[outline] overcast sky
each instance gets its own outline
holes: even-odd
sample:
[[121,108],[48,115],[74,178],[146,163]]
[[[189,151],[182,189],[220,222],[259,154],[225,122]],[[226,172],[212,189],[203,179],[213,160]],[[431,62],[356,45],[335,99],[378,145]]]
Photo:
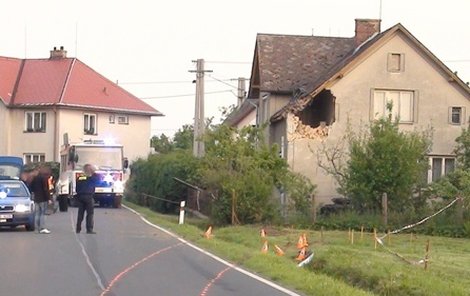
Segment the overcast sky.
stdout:
[[354,18],[382,18],[382,31],[400,22],[430,50],[443,61],[466,82],[470,80],[470,0],[431,1],[427,0],[382,0],[382,11],[380,15],[380,0],[241,0],[237,1],[211,0],[171,0],[167,1],[147,0],[82,0],[78,1],[60,0],[17,0],[2,2],[0,24],[0,55],[22,58],[47,58],[53,46],[65,46],[69,56],[78,58],[112,81],[118,81],[121,86],[140,98],[153,98],[144,100],[167,116],[152,119],[152,133],[171,135],[184,124],[192,122],[194,115],[194,74],[187,71],[195,67],[191,60],[202,58],[206,60],[206,69],[214,70],[210,77],[206,77],[206,116],[219,118],[221,107],[236,103],[236,81],[230,80],[239,77],[250,77],[256,33],[272,33],[306,35],[333,36],[352,37],[354,33]]

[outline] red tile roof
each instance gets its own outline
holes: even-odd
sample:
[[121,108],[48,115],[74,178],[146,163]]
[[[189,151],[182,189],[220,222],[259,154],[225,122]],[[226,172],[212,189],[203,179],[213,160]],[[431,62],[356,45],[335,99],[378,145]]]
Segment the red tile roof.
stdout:
[[4,101],[5,104],[9,105],[12,96],[22,62],[22,60],[13,58],[0,57],[0,99]]
[[21,60],[0,57],[0,97],[8,106],[22,106],[51,105],[67,107],[94,109],[157,116],[162,116],[160,112],[101,75],[76,58],[32,59]]

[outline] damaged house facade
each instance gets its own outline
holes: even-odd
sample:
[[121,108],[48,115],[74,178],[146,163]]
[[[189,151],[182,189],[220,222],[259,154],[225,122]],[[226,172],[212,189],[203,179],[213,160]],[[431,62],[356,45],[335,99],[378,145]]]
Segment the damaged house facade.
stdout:
[[469,123],[470,88],[437,58],[402,25],[398,24],[383,32],[380,31],[380,20],[368,19],[357,19],[355,25],[355,36],[351,38],[261,34],[257,36],[248,96],[225,122],[236,127],[242,127],[256,119],[256,124],[266,124],[265,137],[269,144],[278,144],[280,156],[286,159],[291,169],[306,176],[317,186],[316,199],[318,203],[327,203],[334,197],[339,196],[336,190],[338,186],[332,176],[327,174],[319,165],[324,157],[324,147],[336,147],[350,130],[355,131],[377,118],[387,114],[387,103],[393,103],[392,114],[399,117],[399,126],[404,131],[433,129],[433,143],[429,158],[428,182],[433,181],[453,170],[455,163],[453,152],[456,138]]

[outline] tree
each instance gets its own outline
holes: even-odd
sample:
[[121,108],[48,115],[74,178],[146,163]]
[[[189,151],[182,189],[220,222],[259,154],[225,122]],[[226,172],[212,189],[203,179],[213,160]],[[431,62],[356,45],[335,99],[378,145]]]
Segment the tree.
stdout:
[[[390,115],[388,118],[382,118],[372,122],[367,131],[362,133],[351,133],[348,139],[347,156],[344,166],[338,165],[338,159],[328,159],[330,164],[326,171],[334,175],[338,179],[340,193],[351,198],[352,203],[355,208],[361,210],[379,210],[381,206],[381,198],[383,194],[387,193],[389,209],[402,210],[413,206],[412,193],[422,181],[428,164],[426,155],[430,147],[431,138],[429,134],[416,132],[403,132],[399,130],[399,119],[393,120]],[[335,153],[329,153],[327,157],[334,157]]]
[[461,202],[457,205],[457,221],[461,224],[464,220],[464,211],[466,211],[469,219],[470,219],[470,214],[468,211],[470,207],[470,128],[463,129],[461,135],[456,138],[456,146],[454,153],[456,154],[457,164],[456,170],[448,174],[444,177],[431,184],[429,188],[432,194],[442,198],[447,201],[458,197],[462,198]]
[[[286,162],[278,156],[278,150],[276,146],[271,147],[265,146],[260,138],[261,128],[248,127],[238,130],[225,125],[218,125],[206,134],[206,154],[202,161],[201,169],[199,174],[205,187],[214,193],[215,199],[213,203],[212,215],[215,222],[223,224],[232,222],[232,205],[235,209],[236,218],[242,223],[250,223],[270,221],[279,216],[278,203],[272,197],[274,188],[282,188],[288,193],[293,192],[293,201],[301,203],[313,193],[313,186],[309,185],[310,193],[300,196],[309,190],[300,190],[300,186],[308,186],[307,181],[302,179],[297,179],[290,173]],[[291,190],[295,186],[289,186],[295,182],[297,191]]]
[[460,136],[456,138],[456,144],[457,144],[455,149],[454,152],[456,154],[458,166],[463,169],[466,170],[470,170],[470,125],[467,129],[463,129],[461,134]]
[[192,125],[187,124],[182,126],[175,134],[173,140],[173,144],[175,148],[179,149],[188,150],[192,150],[193,144],[194,134],[194,130]]
[[160,137],[156,136],[151,137],[150,145],[154,148],[156,152],[161,153],[167,153],[173,150],[173,146],[171,142],[169,136],[168,138],[165,134],[161,134]]
[[[165,213],[171,213],[176,211],[179,207],[179,202],[187,197],[187,187],[174,180],[174,177],[191,182],[196,179],[196,174],[199,163],[199,160],[186,151],[173,151],[168,153],[162,154],[150,155],[146,160],[140,159],[134,162],[131,168],[132,172],[131,176],[126,185],[126,197],[138,203],[144,204],[143,194],[154,196],[162,199],[151,198],[147,199],[152,209]],[[168,202],[164,200],[174,201]]]

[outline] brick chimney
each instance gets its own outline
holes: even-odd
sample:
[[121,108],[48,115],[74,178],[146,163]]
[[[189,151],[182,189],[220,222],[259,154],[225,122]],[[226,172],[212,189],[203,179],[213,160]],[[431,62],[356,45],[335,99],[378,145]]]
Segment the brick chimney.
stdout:
[[54,47],[53,50],[50,51],[50,59],[59,59],[66,58],[67,56],[67,52],[62,45],[58,50],[57,47]]
[[376,33],[380,33],[380,26],[381,20],[377,19],[355,19],[355,42],[357,47],[369,38]]

